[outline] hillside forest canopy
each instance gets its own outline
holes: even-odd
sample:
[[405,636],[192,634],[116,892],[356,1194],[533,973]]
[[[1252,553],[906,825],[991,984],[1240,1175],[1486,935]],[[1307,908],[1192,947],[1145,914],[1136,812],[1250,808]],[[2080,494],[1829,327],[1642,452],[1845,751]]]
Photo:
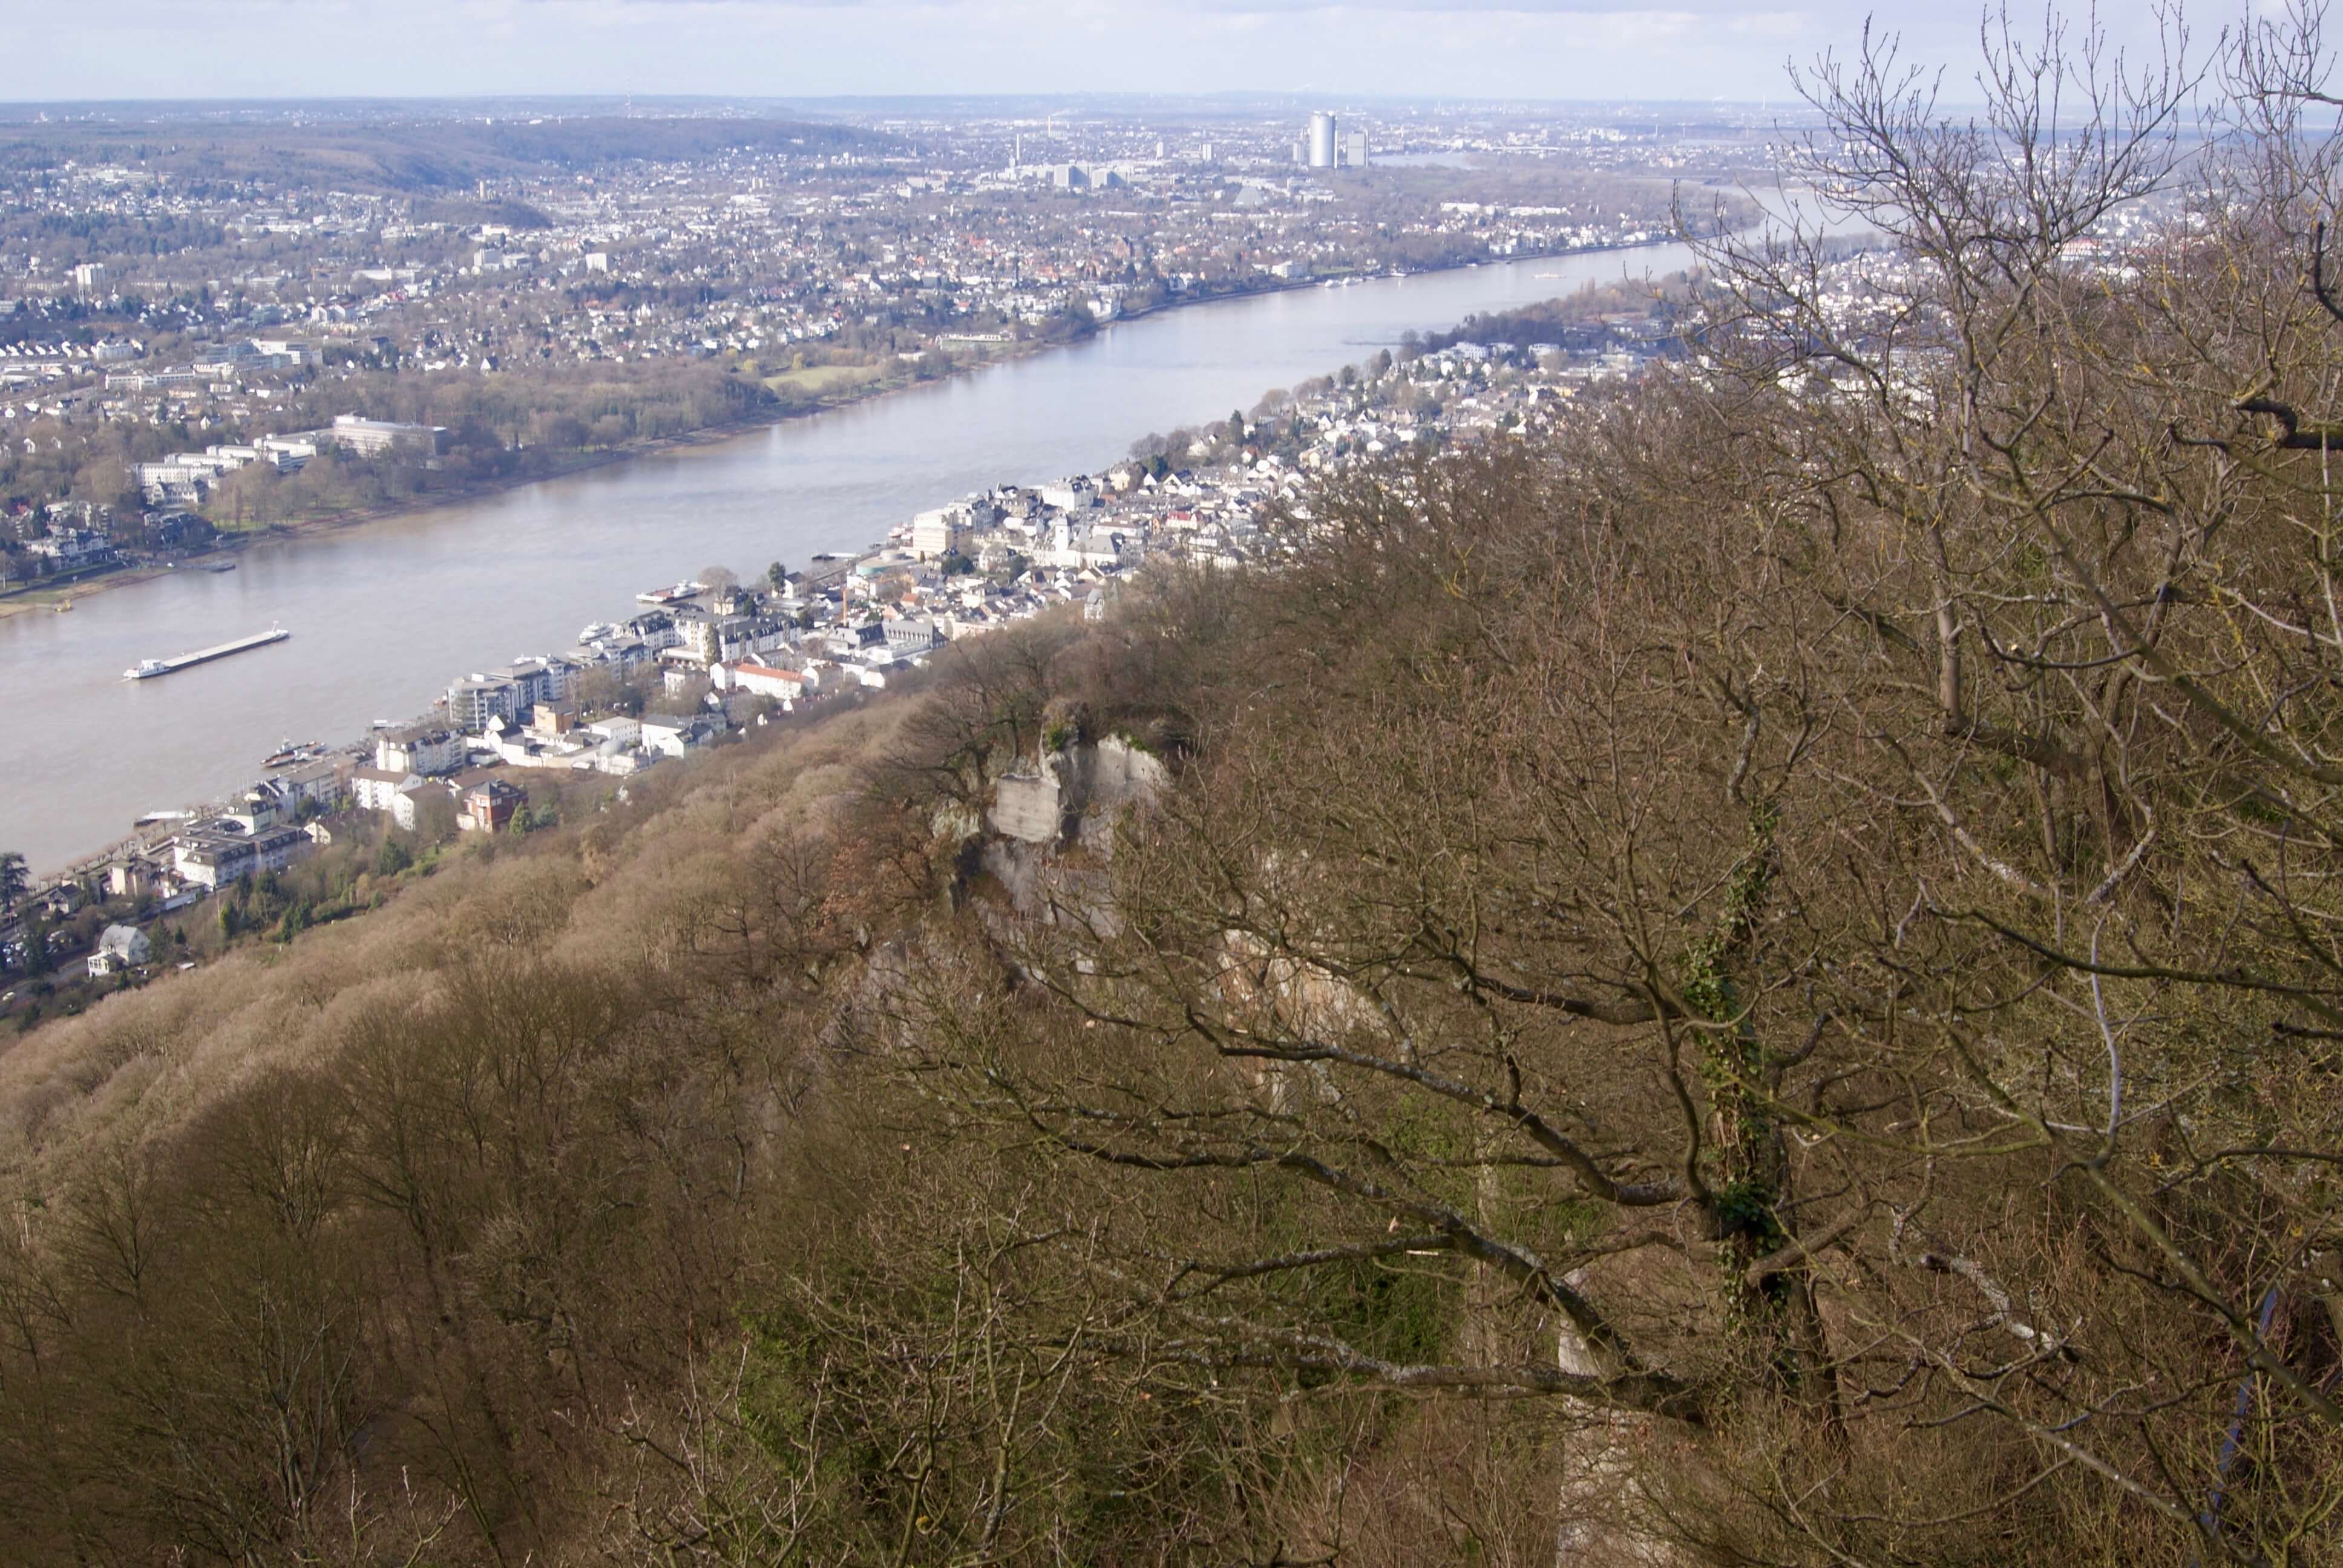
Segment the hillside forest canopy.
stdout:
[[[1600,396],[1554,431],[1347,472],[1282,519],[1292,564],[1264,573],[1151,574],[1104,620],[1048,619],[958,646],[903,693],[644,779],[584,819],[380,873],[384,907],[114,998],[0,1054],[0,1545],[14,1563],[2308,1563],[2333,1561],[2343,1485],[2343,542],[2333,461],[2343,315],[2323,249],[2343,167],[2321,13],[2308,6],[2229,35],[2206,66],[2119,67],[2082,36],[1986,35],[1985,117],[1944,113],[1877,40],[1802,79],[1825,120],[1799,172],[1894,240],[1855,317],[1817,241],[1704,240],[1699,356]],[[1002,830],[1004,793],[1112,772],[1161,780],[1051,839]],[[2174,216],[2116,267],[2077,260],[2110,211],[2162,193]],[[2184,167],[2177,152],[2201,104],[2215,135]]]
[[337,123],[329,115],[296,126],[192,118],[166,110],[146,124],[94,119],[0,122],[0,166],[46,171],[75,163],[129,162],[202,186],[261,178],[458,203],[482,182],[540,170],[590,171],[622,164],[703,158],[732,151],[779,151],[816,157],[881,156],[900,146],[892,136],[851,127],[785,119],[603,115],[461,117],[427,113],[381,125]]

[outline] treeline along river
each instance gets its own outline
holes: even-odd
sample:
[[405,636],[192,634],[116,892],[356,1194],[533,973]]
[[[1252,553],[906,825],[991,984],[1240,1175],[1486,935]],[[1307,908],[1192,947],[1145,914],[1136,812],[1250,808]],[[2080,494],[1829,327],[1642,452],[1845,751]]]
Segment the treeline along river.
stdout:
[[[1442,330],[1471,314],[1527,304],[1628,273],[1660,275],[1690,265],[1683,246],[1660,246],[1275,294],[1180,309],[1115,326],[1076,346],[708,446],[662,453],[484,498],[332,533],[256,545],[232,573],[184,572],[84,598],[71,615],[31,614],[0,620],[0,848],[22,850],[36,870],[51,870],[123,835],[140,813],[215,798],[250,781],[282,739],[347,739],[377,717],[412,716],[462,672],[570,645],[582,624],[631,610],[634,592],[721,562],[751,578],[775,558],[799,568],[816,552],[858,550],[913,513],[990,483],[1037,481],[1105,467],[1141,435],[1221,417],[1278,387],[1367,358],[1410,329]],[[288,641],[152,681],[123,682],[126,668],[282,624]]]

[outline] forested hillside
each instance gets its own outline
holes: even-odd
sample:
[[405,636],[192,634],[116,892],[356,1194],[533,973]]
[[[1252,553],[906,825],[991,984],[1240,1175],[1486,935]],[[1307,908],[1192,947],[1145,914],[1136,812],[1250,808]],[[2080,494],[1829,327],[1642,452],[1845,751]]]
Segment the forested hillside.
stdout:
[[[407,874],[387,908],[54,1023],[0,1055],[0,1554],[15,1563],[2308,1563],[2333,1560],[2343,1486],[2343,773],[2332,411],[2343,334],[2319,251],[2342,146],[2312,124],[2318,40],[2265,28],[2222,61],[2227,142],[2183,179],[2167,160],[2187,77],[2101,84],[2093,134],[2049,136],[2050,67],[2004,55],[1993,135],[1945,126],[1874,59],[1814,84],[1835,125],[1811,168],[1900,242],[1852,317],[1797,246],[1712,251],[1703,357],[1581,408],[1554,433],[1350,475],[1288,518],[1292,561],[1274,574],[1152,577],[1108,621],[1042,623],[956,648],[922,689],[669,773],[606,816]],[[2108,211],[2158,186],[2190,196],[2121,266],[2077,263]]]
[[732,150],[807,149],[816,155],[886,154],[898,145],[890,137],[832,125],[710,116],[678,118],[589,116],[546,118],[541,113],[481,117],[418,117],[394,127],[337,123],[328,116],[305,125],[237,124],[218,116],[174,117],[167,114],[116,124],[96,116],[62,124],[40,120],[0,125],[0,165],[41,169],[83,163],[133,162],[196,182],[301,177],[322,188],[406,193],[430,198],[469,189],[481,181],[543,168],[589,170],[628,162],[689,159]]

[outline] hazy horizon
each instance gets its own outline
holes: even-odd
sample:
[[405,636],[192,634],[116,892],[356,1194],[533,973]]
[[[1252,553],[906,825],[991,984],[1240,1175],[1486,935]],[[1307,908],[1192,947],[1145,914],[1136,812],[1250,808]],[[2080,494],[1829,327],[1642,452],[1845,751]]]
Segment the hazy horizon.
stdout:
[[[783,3],[779,0],[408,0],[392,8],[334,0],[95,0],[90,5],[26,12],[14,22],[9,101],[20,106],[329,99],[682,96],[791,102],[1100,95],[1300,95],[1536,102],[1772,103],[1790,100],[1787,65],[1859,42],[1867,7],[1835,0],[1801,6],[1747,0],[1686,0],[1661,6],[1592,0],[1375,0],[1339,6],[1298,0],[1215,0],[1179,6],[1125,0],[946,0],[940,4]],[[1891,18],[1913,64],[1946,67],[1947,97],[1962,98],[1976,55],[1978,13],[1963,9]],[[2137,56],[2158,49],[2155,15],[2146,0],[2120,0],[2099,12],[2110,45]],[[2197,55],[2234,13],[2226,7],[2195,25]],[[2039,33],[2036,15],[2012,24]]]

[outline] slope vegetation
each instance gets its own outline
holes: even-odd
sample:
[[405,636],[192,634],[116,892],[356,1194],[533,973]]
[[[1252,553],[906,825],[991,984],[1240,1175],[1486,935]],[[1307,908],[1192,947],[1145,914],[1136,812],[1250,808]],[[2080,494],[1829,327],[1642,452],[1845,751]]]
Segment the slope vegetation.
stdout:
[[2343,1257],[2333,1178],[2343,1153],[2337,547],[2325,414],[2343,342],[2305,222],[2332,164],[2236,161],[2224,198],[2112,266],[2077,265],[2102,218],[2161,177],[2125,98],[2100,141],[1979,175],[1980,147],[1903,114],[1877,75],[1835,86],[1836,180],[1902,231],[1903,260],[1861,278],[1718,246],[1702,361],[1582,408],[1560,433],[1331,479],[1289,518],[1290,563],[1263,576],[1157,574],[1106,623],[1044,623],[956,648],[923,689],[669,776],[618,811],[411,878],[391,907],[47,1028],[0,1058],[11,1221],[0,1237],[0,1531],[11,1561],[329,1562],[2269,1563],[2318,1560],[2336,1527]]

